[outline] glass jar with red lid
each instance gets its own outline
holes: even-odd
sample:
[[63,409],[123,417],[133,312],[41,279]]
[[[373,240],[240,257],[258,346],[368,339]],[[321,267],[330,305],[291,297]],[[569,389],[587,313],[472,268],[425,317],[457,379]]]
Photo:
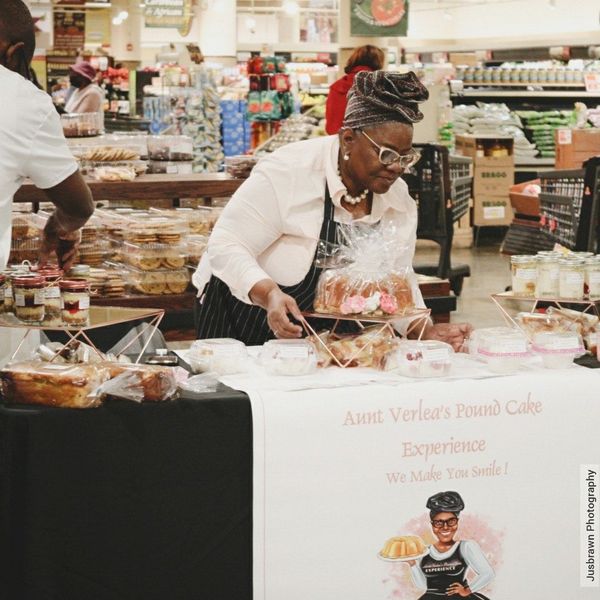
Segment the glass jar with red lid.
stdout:
[[44,277],[39,275],[17,275],[12,278],[12,283],[14,302],[14,312],[16,317],[24,323],[33,324],[39,324],[43,321],[45,314],[45,290],[46,282]]
[[89,323],[90,289],[89,282],[84,279],[70,279],[60,281],[62,308],[61,314],[63,323],[67,325],[78,326],[85,326]]

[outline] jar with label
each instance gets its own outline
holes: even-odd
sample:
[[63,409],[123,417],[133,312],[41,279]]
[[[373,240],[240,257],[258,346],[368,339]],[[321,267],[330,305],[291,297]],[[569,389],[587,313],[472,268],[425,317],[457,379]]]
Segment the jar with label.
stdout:
[[587,293],[590,298],[600,298],[600,256],[596,256],[586,260],[585,267],[585,284],[587,289]]
[[512,255],[511,260],[512,286],[513,294],[519,296],[534,297],[536,292],[537,268],[537,257],[533,255]]
[[537,255],[537,272],[536,297],[557,297],[559,293],[559,265],[557,256],[551,254]]
[[43,325],[50,327],[60,326],[62,324],[61,311],[61,294],[59,285],[59,281],[63,275],[63,270],[56,268],[45,268],[39,270],[38,274],[44,277],[46,281],[45,296],[45,313]]
[[16,317],[24,323],[31,324],[39,324],[43,321],[45,314],[45,281],[44,277],[37,275],[21,275],[13,277],[12,282],[14,305],[14,310]]
[[89,323],[90,291],[89,282],[84,279],[74,279],[70,280],[62,280],[60,284],[62,308],[61,314],[63,323],[69,326],[85,326]]
[[580,300],[584,298],[585,260],[581,259],[564,258],[559,260],[559,297]]

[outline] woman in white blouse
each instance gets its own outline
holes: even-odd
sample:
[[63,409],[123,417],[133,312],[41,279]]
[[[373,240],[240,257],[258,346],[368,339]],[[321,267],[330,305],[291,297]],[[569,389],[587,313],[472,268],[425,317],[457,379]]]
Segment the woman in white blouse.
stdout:
[[[336,242],[337,223],[359,222],[373,224],[385,218],[394,222],[400,234],[398,243],[414,249],[416,241],[417,207],[400,175],[419,159],[412,147],[413,123],[423,118],[416,103],[427,98],[428,92],[413,73],[401,74],[377,71],[358,73],[350,93],[343,127],[338,135],[313,139],[288,145],[260,160],[249,178],[236,192],[224,210],[211,235],[207,250],[194,277],[194,282],[202,297],[198,317],[198,338],[233,337],[251,345],[260,345],[271,337],[290,338],[302,336],[301,311],[311,311],[319,270],[314,263],[318,240]],[[425,339],[442,339],[459,348],[470,331],[470,325],[428,324],[424,335]],[[421,295],[417,292],[416,305],[424,307]]]
[[[494,571],[477,543],[471,540],[456,540],[460,512],[464,509],[464,503],[458,492],[448,491],[439,493],[429,498],[426,505],[430,512],[432,530],[437,539],[436,543],[430,546],[429,553],[418,561],[409,561],[412,577],[416,586],[427,591],[418,600],[435,600],[447,596],[455,596],[472,600],[490,600],[478,591],[487,586],[495,577]],[[470,582],[466,581],[469,569],[475,575]]]

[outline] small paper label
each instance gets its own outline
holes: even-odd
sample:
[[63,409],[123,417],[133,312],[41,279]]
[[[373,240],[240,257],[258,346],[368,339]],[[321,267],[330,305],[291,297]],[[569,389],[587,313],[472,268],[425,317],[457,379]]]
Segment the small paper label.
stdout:
[[600,282],[600,271],[593,271],[595,272],[590,272],[588,276],[589,280],[590,283],[595,284],[599,284]]
[[169,174],[177,174],[178,172],[178,167],[175,165],[168,165],[166,169],[166,172]]
[[597,72],[588,72],[584,74],[584,80],[587,93],[588,92],[600,92],[600,74]]
[[570,284],[579,284],[583,285],[584,279],[584,277],[582,273],[568,272],[570,273],[566,273],[565,277],[565,281]]
[[504,206],[495,206],[493,207],[483,207],[483,216],[485,220],[505,219],[506,210]]
[[502,343],[501,348],[501,353],[523,353],[527,351],[526,342],[524,341],[512,341],[510,342]]
[[80,298],[78,303],[79,305],[79,310],[84,310],[89,309],[90,305],[90,298],[87,296]]
[[4,298],[12,299],[12,287],[10,286],[6,286],[4,290]]
[[447,362],[449,359],[449,353],[448,349],[442,348],[436,349],[422,349],[422,360],[426,362]]
[[60,298],[60,289],[57,287],[50,287],[45,289],[45,298],[48,299],[53,299]]
[[34,292],[34,305],[41,305],[45,304],[45,301],[46,295],[44,290],[39,290]]
[[557,143],[560,145],[570,145],[572,142],[572,129],[559,129],[557,135]]
[[554,269],[556,270],[549,271],[549,276],[550,280],[555,281],[559,279],[559,269]]
[[575,350],[579,348],[580,344],[579,339],[575,336],[571,336],[569,337],[560,337],[552,340],[549,344],[545,346],[546,348],[556,350],[571,349]]
[[15,305],[18,307],[24,307],[25,305],[25,298],[24,294],[16,293],[14,299]]
[[279,358],[308,358],[308,348],[300,345],[291,345],[289,346],[280,346],[278,349],[278,354]]
[[515,274],[517,278],[529,281],[535,280],[537,277],[537,273],[536,269],[527,269],[517,268]]

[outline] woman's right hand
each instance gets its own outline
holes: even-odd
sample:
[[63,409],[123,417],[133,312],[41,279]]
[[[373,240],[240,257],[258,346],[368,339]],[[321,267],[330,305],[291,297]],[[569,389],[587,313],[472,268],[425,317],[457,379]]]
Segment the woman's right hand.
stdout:
[[301,326],[293,323],[290,319],[288,315],[292,315],[297,321],[302,321],[303,318],[300,310],[294,298],[284,293],[277,287],[271,290],[268,294],[266,300],[267,321],[270,328],[277,338],[281,338],[285,339],[301,337],[303,330]]

